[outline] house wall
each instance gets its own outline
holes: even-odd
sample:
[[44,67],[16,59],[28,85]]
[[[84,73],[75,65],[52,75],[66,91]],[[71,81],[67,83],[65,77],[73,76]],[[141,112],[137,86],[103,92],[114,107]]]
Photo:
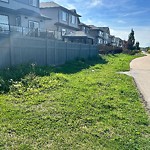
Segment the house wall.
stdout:
[[[0,9],[0,14],[5,15],[7,15],[9,18],[9,23],[11,26],[15,26],[16,24],[16,17],[19,16],[21,17],[21,26],[27,28],[29,27],[28,23],[30,22],[28,21],[35,21],[39,23],[40,24],[40,28],[46,29],[45,28],[45,20],[40,18],[26,15],[19,14],[15,14],[15,11],[12,15],[12,13],[5,12],[1,10]],[[38,13],[40,13],[40,9],[36,7],[28,5],[27,2],[27,0],[9,0],[9,3],[0,2],[0,6],[6,8],[8,8],[16,10],[22,8],[23,8],[34,11]],[[16,1],[21,1],[19,2]]]
[[94,44],[99,44],[99,39],[97,39],[101,37],[99,37],[99,33],[98,30],[90,30],[89,33],[93,38],[94,36]]
[[33,6],[23,3],[18,2],[14,0],[9,0],[9,3],[3,2],[0,1],[0,6],[6,8],[12,9],[16,10],[22,8],[28,9],[34,11],[38,13],[40,12],[39,8]]
[[89,33],[90,30],[91,29],[86,26],[80,25],[80,27],[79,27],[81,31],[84,31],[85,33]]
[[[60,31],[61,33],[62,29],[66,29],[67,34],[68,33],[72,31],[75,31],[79,29],[78,24],[78,20],[76,16],[76,24],[72,24],[71,21],[71,14],[66,11],[59,8],[42,8],[40,9],[41,13],[41,14],[45,15],[52,19],[53,20],[49,20],[45,21],[45,27],[46,29]],[[67,14],[67,21],[63,21],[62,18],[62,12],[68,13]],[[61,23],[65,25],[66,25],[66,27],[59,25],[56,26],[55,23]],[[73,27],[77,29],[70,29],[70,27]]]
[[[67,25],[71,27],[79,28],[78,25],[78,21],[76,16],[75,15],[76,19],[76,23],[74,24],[71,23],[71,18],[72,14],[64,10],[60,9],[59,10],[59,22]],[[62,14],[63,12],[67,13],[67,21],[63,21],[62,18]]]
[[39,19],[41,18],[31,17],[33,16],[19,15],[18,13],[18,15],[7,13],[0,11],[0,14],[5,15],[7,15],[9,19],[9,24],[12,26],[16,26],[16,17],[19,16],[21,17],[21,26],[27,28],[29,27],[28,23],[30,22],[28,21],[35,21],[39,23],[40,28],[45,29],[45,20]]
[[53,30],[57,30],[57,28],[55,24],[57,21],[58,23],[58,9],[54,8],[48,9],[50,8],[46,8],[44,9],[40,9],[41,14],[45,15],[52,19],[53,20],[46,20],[45,23],[45,29]]

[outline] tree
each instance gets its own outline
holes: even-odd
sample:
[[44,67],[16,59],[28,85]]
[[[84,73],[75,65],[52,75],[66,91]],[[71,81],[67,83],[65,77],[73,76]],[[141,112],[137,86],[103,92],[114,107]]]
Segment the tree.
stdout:
[[140,45],[138,41],[137,41],[135,45],[136,50],[140,50],[139,44]]
[[127,43],[127,48],[131,50],[135,49],[134,48],[135,39],[134,36],[134,32],[132,28],[130,35],[129,33],[129,37]]

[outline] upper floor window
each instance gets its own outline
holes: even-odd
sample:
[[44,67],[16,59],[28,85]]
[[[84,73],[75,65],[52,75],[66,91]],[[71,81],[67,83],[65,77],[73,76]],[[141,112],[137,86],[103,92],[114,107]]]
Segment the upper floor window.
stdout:
[[38,0],[29,0],[29,5],[36,7],[38,7]]
[[8,3],[10,1],[8,0],[0,0],[0,1]]
[[71,20],[69,21],[73,24],[76,24],[76,17],[72,15],[71,16]]
[[63,11],[62,12],[62,19],[63,21],[67,21],[67,13]]
[[101,31],[99,31],[99,36],[103,36],[103,32]]

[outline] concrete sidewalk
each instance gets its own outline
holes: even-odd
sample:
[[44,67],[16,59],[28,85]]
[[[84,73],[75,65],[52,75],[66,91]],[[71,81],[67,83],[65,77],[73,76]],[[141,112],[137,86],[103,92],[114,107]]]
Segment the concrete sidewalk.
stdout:
[[131,77],[132,75],[136,83],[138,88],[143,96],[144,100],[145,100],[146,106],[150,112],[150,56],[148,53],[147,56],[146,56],[139,58],[133,60],[130,64],[130,71]]

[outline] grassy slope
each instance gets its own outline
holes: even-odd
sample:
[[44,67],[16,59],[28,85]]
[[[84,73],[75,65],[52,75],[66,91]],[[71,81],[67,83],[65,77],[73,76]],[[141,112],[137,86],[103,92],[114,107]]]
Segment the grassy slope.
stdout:
[[[33,66],[29,68],[20,68],[20,70],[9,70],[0,73],[2,78],[7,84],[6,91],[10,88],[8,93],[0,95],[0,149],[15,149],[23,150],[34,149],[71,150],[123,150],[148,150],[150,146],[150,131],[148,118],[142,105],[137,91],[132,78],[116,73],[118,71],[124,71],[129,69],[129,62],[136,56],[121,55],[115,55],[103,56],[103,59],[99,58],[94,60],[73,62],[57,68],[37,68]],[[6,82],[9,78],[10,82]]]

